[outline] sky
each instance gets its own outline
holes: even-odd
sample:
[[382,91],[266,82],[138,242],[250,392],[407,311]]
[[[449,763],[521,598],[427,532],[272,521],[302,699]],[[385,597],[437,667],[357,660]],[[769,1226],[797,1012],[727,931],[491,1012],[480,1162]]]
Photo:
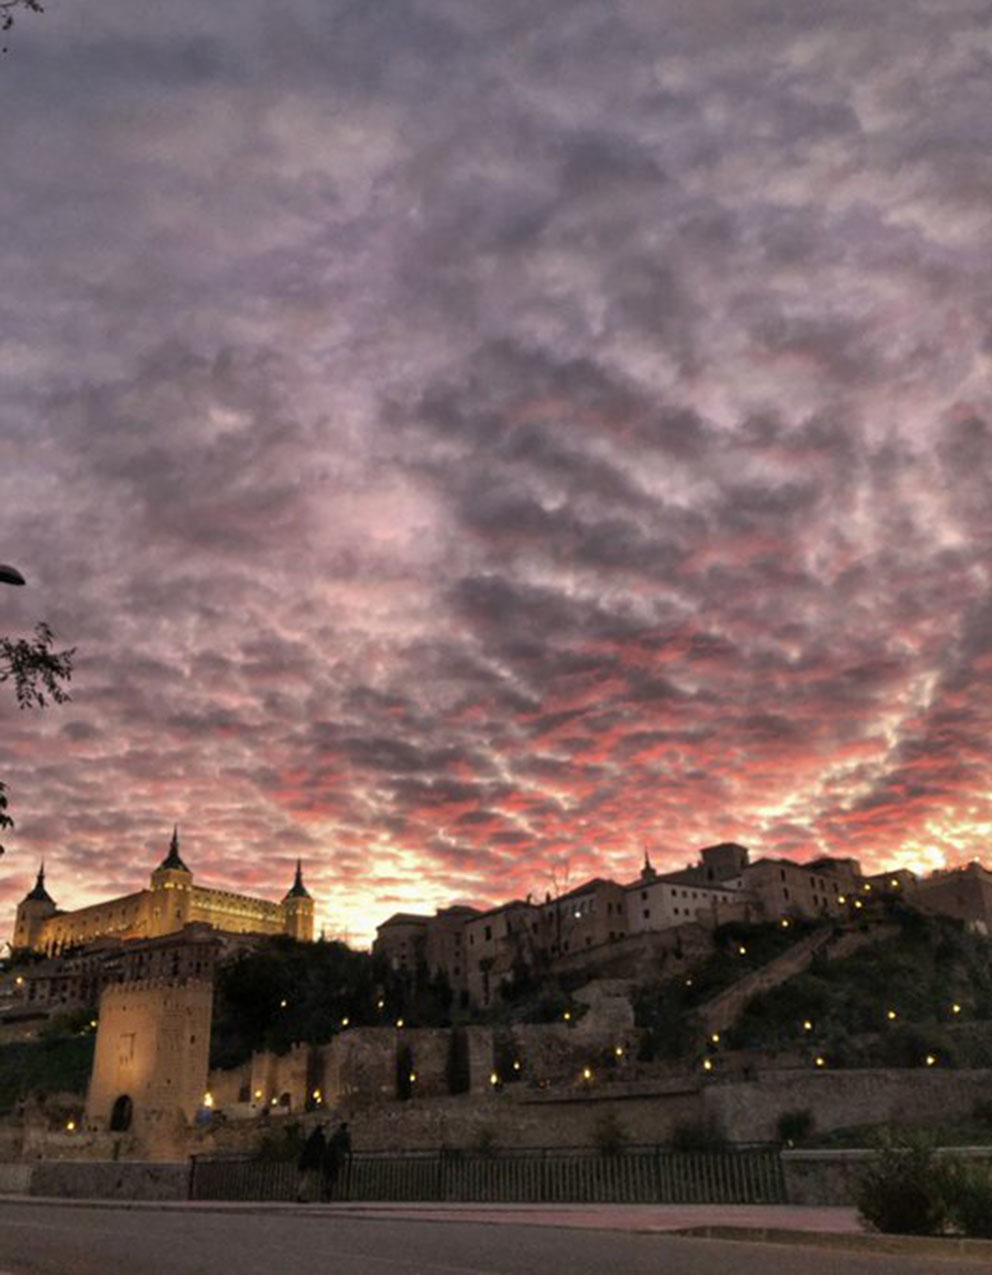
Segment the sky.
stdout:
[[51,894],[66,908],[144,886],[177,823],[183,856],[200,881],[280,898],[300,856],[326,932],[362,944],[391,912],[540,895],[599,874],[630,881],[648,850],[657,868],[684,866],[704,844],[736,839],[757,855],[854,855],[867,867],[935,867],[985,856],[992,820],[992,510],[992,2],[975,0],[235,0],[135,6],[130,0],[51,0],[43,15],[21,14],[0,60],[0,552],[29,582],[0,592],[0,631],[18,637],[45,619],[77,654],[71,704],[28,714],[0,687],[0,769],[17,823],[0,866],[0,930],[45,857]]

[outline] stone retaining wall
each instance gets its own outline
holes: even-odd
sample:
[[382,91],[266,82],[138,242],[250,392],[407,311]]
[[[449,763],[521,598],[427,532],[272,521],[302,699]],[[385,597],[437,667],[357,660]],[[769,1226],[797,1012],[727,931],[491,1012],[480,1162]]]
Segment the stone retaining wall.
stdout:
[[782,1113],[807,1109],[813,1114],[817,1133],[864,1124],[899,1124],[909,1119],[916,1120],[945,1115],[969,1113],[977,1100],[987,1100],[992,1088],[992,1070],[856,1069],[821,1071],[799,1069],[764,1073],[754,1081],[710,1085],[704,1090],[703,1105],[706,1115],[734,1141],[769,1141],[777,1138],[777,1121]]
[[187,1163],[37,1161],[0,1164],[0,1192],[59,1198],[150,1200],[182,1200],[188,1197],[189,1167]]

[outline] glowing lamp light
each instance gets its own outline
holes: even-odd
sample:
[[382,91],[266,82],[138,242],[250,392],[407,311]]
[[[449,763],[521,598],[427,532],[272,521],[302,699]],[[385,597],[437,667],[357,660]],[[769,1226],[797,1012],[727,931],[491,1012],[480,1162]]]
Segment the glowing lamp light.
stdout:
[[23,976],[19,975],[15,977],[15,986],[20,987],[24,985],[24,980]]
[[321,1089],[317,1088],[312,1091],[312,1100],[318,1104],[322,1102],[322,1093]]
[[961,1013],[962,1006],[958,1003],[954,1003],[951,1007],[952,1013],[956,1015]]
[[350,1020],[348,1017],[344,1017],[341,1021],[342,1028],[346,1028],[350,1025]]
[[616,1057],[619,1058],[623,1057],[624,1051],[623,1047],[620,1045],[616,1045],[614,1052]]
[[847,900],[845,895],[842,894],[838,896],[838,904],[845,904]]
[[73,1119],[69,1119],[66,1123],[65,1128],[67,1132],[74,1132],[76,1128],[76,1123]]
[[713,1067],[713,1063],[711,1059],[707,1058],[703,1062],[702,1066],[704,1071],[708,1072],[712,1071]]
[[278,1106],[278,1100],[276,1096],[273,1096],[270,1100],[270,1106]]
[[780,923],[782,928],[785,929],[789,928],[790,922],[788,918],[783,917]]
[[280,1008],[286,1008],[288,1004],[288,1000],[284,998],[280,1000]]
[[889,1009],[886,1014],[887,1019],[890,1021],[894,1021],[898,1018],[897,1012],[893,1009]]
[[720,1040],[720,1032],[715,1032],[711,1034],[710,1040],[714,1044],[718,1044]]
[[747,954],[747,949],[745,945],[740,945],[738,949],[739,954],[743,956]]
[[96,1019],[92,1019],[89,1024],[90,1028],[94,1030],[98,1027],[98,1022]]
[[567,1022],[571,1020],[571,1015],[570,1011],[566,1010],[563,1014],[563,1020]]
[[513,1070],[519,1072],[521,1069],[521,1064],[519,1060],[515,1060],[513,1063]]
[[936,1057],[931,1054],[927,1054],[925,1060],[926,1066],[931,1067],[935,1065],[937,1061]]
[[263,1091],[260,1089],[256,1089],[253,1095],[255,1100],[258,1101],[263,1098]]
[[854,905],[856,909],[862,909],[863,905],[861,900],[855,900]]
[[214,1105],[214,1099],[212,1093],[208,1091],[204,1093],[203,1100],[203,1106],[208,1109],[212,1109]]
[[894,878],[890,881],[890,888],[899,888],[900,883],[898,879]]
[[409,1082],[412,1084],[416,1083],[417,1077],[416,1072],[412,1071],[409,1074]]
[[684,986],[691,987],[693,984],[693,979],[690,977],[686,977]]
[[865,892],[871,892],[873,886],[869,883],[865,883],[864,888]]
[[382,1010],[385,1006],[385,1001],[381,999],[377,1001],[377,1009]]
[[808,1032],[812,1031],[813,1027],[812,1021],[807,1019],[803,1021],[803,1024],[802,1024],[804,1031]]
[[490,1073],[490,1078],[489,1078],[491,1086],[496,1086],[499,1082],[499,1076],[495,1071]]
[[816,1067],[821,1068],[826,1067],[826,1060],[822,1055],[818,1055],[815,1059],[815,1063]]
[[592,1080],[593,1076],[592,1070],[587,1066],[583,1068],[582,1077],[584,1081],[588,1082]]
[[404,1019],[400,1018],[396,1020],[396,1028],[401,1030],[404,1026]]

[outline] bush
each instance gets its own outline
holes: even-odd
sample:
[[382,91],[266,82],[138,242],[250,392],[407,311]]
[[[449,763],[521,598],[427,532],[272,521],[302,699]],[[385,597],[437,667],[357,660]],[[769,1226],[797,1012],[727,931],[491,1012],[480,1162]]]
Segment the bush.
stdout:
[[948,1164],[946,1171],[950,1217],[956,1229],[966,1236],[976,1238],[992,1238],[992,1177],[988,1163],[970,1163],[955,1159]]
[[499,1152],[499,1139],[496,1127],[490,1124],[483,1124],[477,1128],[471,1149],[476,1154],[485,1158],[496,1158]]
[[598,1116],[593,1129],[593,1141],[598,1151],[605,1156],[614,1156],[621,1153],[629,1140],[629,1136],[616,1111],[612,1108],[607,1108]]
[[949,1204],[955,1167],[950,1162],[938,1160],[932,1140],[917,1134],[897,1137],[885,1132],[879,1139],[877,1156],[861,1173],[855,1187],[855,1201],[862,1221],[879,1232],[912,1235],[938,1235],[945,1232],[951,1220]]
[[256,1158],[267,1162],[298,1161],[303,1148],[304,1138],[303,1130],[298,1122],[291,1122],[282,1128],[269,1130],[263,1137],[256,1152]]
[[815,1124],[815,1119],[811,1110],[807,1108],[782,1112],[778,1117],[777,1126],[778,1141],[791,1145],[804,1142],[812,1134]]
[[700,1150],[713,1151],[726,1149],[727,1139],[722,1129],[712,1120],[686,1121],[674,1126],[669,1142],[670,1149],[674,1151],[696,1151]]

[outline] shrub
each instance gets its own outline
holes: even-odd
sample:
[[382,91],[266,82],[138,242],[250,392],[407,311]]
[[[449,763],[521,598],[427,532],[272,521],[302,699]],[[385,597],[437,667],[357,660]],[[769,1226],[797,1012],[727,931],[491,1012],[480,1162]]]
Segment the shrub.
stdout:
[[497,1129],[492,1124],[483,1124],[477,1128],[471,1149],[478,1155],[487,1158],[495,1158],[499,1151],[499,1143]]
[[779,1141],[791,1145],[803,1142],[812,1134],[815,1124],[815,1119],[811,1110],[806,1108],[782,1112],[779,1116],[777,1123],[777,1133]]
[[992,1175],[988,1163],[970,1163],[955,1159],[948,1164],[946,1174],[949,1213],[956,1229],[966,1236],[976,1238],[992,1238]]
[[986,1099],[979,1099],[974,1102],[972,1110],[972,1116],[976,1123],[985,1126],[992,1126],[992,1100]]
[[952,1164],[937,1158],[933,1141],[919,1134],[897,1137],[886,1131],[879,1139],[877,1156],[860,1174],[855,1187],[855,1201],[861,1218],[873,1229],[886,1233],[917,1235],[939,1235],[946,1230],[951,1219],[948,1201],[951,1191]]
[[616,1111],[612,1108],[607,1108],[598,1116],[593,1129],[593,1142],[601,1155],[614,1156],[620,1154],[629,1140],[629,1136]]
[[727,1146],[726,1136],[721,1128],[711,1120],[685,1121],[674,1127],[669,1142],[670,1148],[675,1151],[722,1150]]
[[299,1123],[294,1121],[279,1129],[273,1129],[266,1132],[260,1142],[256,1152],[256,1158],[267,1162],[286,1161],[298,1161],[303,1146],[304,1138],[303,1131]]

